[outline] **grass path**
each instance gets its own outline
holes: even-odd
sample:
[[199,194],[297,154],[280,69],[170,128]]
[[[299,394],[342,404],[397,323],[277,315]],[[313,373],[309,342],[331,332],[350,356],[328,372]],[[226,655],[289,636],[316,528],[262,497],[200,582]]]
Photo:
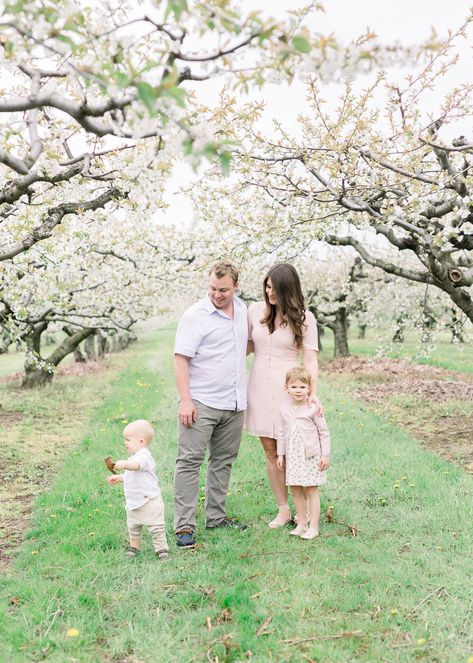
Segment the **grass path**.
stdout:
[[[199,513],[198,548],[194,551],[171,549],[171,562],[156,562],[148,539],[141,560],[124,560],[126,532],[121,489],[107,485],[104,455],[122,456],[121,432],[125,422],[138,417],[149,417],[158,431],[153,450],[160,471],[171,541],[172,476],[175,454],[175,395],[171,371],[171,330],[161,330],[139,360],[118,376],[112,394],[99,406],[78,449],[67,458],[60,476],[37,503],[34,522],[11,575],[0,580],[0,663],[45,660],[59,663],[235,661],[318,661],[326,663],[399,663],[422,660],[432,663],[471,663],[473,659],[472,589],[473,585],[473,479],[420,447],[407,434],[355,402],[340,398],[326,387],[322,394],[333,439],[333,467],[323,495],[323,513],[332,505],[335,522],[323,524],[318,541],[292,540],[287,531],[268,531],[266,523],[273,513],[259,443],[247,435],[234,470],[228,511],[252,524],[246,532],[205,532]],[[347,524],[356,527],[359,535],[353,537]]]

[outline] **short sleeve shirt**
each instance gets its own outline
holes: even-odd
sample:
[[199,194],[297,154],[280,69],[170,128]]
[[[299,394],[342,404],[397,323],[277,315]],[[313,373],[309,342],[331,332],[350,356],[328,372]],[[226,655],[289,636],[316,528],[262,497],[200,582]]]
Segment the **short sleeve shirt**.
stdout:
[[128,459],[139,463],[140,469],[136,471],[129,470],[125,470],[124,475],[124,491],[127,510],[137,509],[142,506],[151,499],[161,495],[156,472],[156,464],[148,448],[146,447],[139,450]]
[[246,354],[248,334],[246,305],[237,298],[233,298],[234,312],[233,318],[216,308],[208,296],[189,308],[182,317],[179,323],[176,335],[174,353],[189,357],[189,381],[191,398],[197,400],[211,408],[240,411],[246,409]]

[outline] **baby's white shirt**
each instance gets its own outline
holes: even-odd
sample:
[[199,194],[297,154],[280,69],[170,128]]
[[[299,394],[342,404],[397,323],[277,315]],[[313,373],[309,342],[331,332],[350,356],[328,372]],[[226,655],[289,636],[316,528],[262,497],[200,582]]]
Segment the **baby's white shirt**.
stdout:
[[146,447],[139,450],[129,458],[130,461],[139,463],[140,470],[135,471],[129,470],[125,470],[124,475],[124,491],[127,510],[133,510],[143,506],[146,502],[155,497],[160,496],[160,490],[156,470],[156,464],[148,448]]

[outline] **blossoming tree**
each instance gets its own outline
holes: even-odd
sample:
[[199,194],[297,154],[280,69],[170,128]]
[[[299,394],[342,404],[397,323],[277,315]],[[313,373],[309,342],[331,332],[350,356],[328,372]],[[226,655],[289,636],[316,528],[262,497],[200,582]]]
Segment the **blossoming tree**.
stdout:
[[[458,123],[472,116],[473,85],[466,83],[457,86],[438,103],[428,95],[456,65],[455,41],[467,35],[473,20],[471,13],[461,28],[449,36],[427,60],[427,64],[401,84],[394,82],[384,73],[376,75],[365,90],[356,92],[353,84],[349,82],[335,111],[327,112],[320,83],[314,75],[307,78],[307,109],[300,114],[297,134],[276,121],[274,133],[269,137],[257,125],[262,110],[256,106],[237,109],[223,119],[223,128],[238,144],[233,178],[214,190],[213,199],[208,182],[193,194],[202,215],[210,221],[214,200],[226,196],[216,216],[232,220],[226,235],[226,245],[256,251],[322,239],[334,245],[352,246],[365,262],[390,274],[438,288],[448,295],[452,303],[473,322],[473,142],[458,133]],[[428,117],[424,108],[432,109]]]

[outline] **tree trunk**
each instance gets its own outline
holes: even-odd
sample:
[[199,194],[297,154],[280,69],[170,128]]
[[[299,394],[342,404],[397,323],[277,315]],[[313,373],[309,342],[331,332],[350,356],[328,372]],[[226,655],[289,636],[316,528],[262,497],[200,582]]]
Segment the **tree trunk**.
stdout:
[[26,345],[26,353],[24,366],[25,374],[21,383],[22,388],[29,388],[44,385],[51,382],[53,374],[49,365],[45,362],[41,356],[41,336],[48,326],[48,322],[42,322],[35,325],[32,325],[24,337]]
[[123,350],[129,347],[129,345],[137,340],[137,338],[134,334],[128,333],[124,333],[124,334],[117,336],[116,342],[116,346],[118,351]]
[[29,367],[26,362],[24,367],[25,373],[21,386],[23,388],[32,388],[41,387],[51,383],[54,374],[52,370],[47,370],[44,367],[31,365]]
[[[42,359],[39,353],[39,343],[38,330],[35,330],[35,334],[31,335],[31,339],[37,343],[32,344],[37,349],[34,352],[28,351],[25,363],[25,375],[21,386],[26,388],[42,386],[52,381],[53,375],[53,369],[68,355],[74,352],[80,343],[86,338],[96,332],[95,328],[85,328],[77,331],[63,340],[62,342],[50,356],[46,360]],[[27,346],[29,350],[28,343],[32,341],[27,340]],[[47,325],[45,322],[45,329]]]
[[358,337],[358,339],[365,339],[366,337],[366,331],[367,325],[365,324],[359,324]]
[[323,351],[322,336],[324,335],[325,331],[324,326],[317,321],[318,342],[318,347],[319,351]]
[[95,361],[96,359],[95,342],[95,334],[88,336],[88,338],[84,341],[84,350],[88,360],[91,361]]
[[78,346],[74,351],[74,361],[77,363],[86,363],[87,360],[80,347]]
[[100,330],[97,334],[97,352],[99,359],[103,359],[105,355],[109,350],[109,342],[107,338]]
[[[77,363],[86,363],[86,358],[81,350],[80,345],[76,345],[78,346],[74,349],[74,361]],[[63,326],[63,330],[69,337],[73,337],[76,332],[75,332],[74,328],[72,328],[68,326]]]
[[458,316],[458,312],[456,308],[451,307],[451,321],[449,325],[450,330],[452,335],[451,339],[451,343],[464,343],[464,335],[463,328],[465,321]]
[[348,343],[348,320],[347,309],[344,307],[340,307],[335,314],[335,319],[331,327],[334,334],[334,357],[343,356],[348,356],[350,353]]

